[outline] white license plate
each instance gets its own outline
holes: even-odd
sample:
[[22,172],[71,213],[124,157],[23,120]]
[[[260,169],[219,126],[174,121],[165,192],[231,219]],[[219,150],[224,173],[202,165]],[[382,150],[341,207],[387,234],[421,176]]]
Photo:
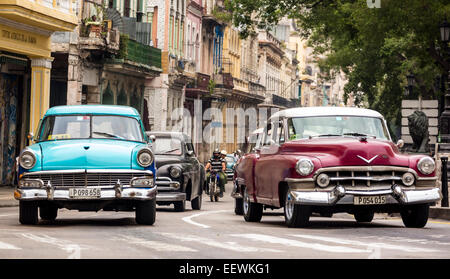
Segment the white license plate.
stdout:
[[377,195],[379,196],[354,196],[354,204],[357,205],[371,205],[386,204],[386,196],[382,195]]
[[70,188],[69,190],[69,194],[70,198],[79,199],[88,199],[99,198],[101,195],[101,189],[99,188]]

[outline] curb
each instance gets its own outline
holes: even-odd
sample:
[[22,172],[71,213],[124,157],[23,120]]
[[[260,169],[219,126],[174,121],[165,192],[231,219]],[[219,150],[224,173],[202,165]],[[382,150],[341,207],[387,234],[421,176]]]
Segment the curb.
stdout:
[[432,218],[441,219],[450,220],[450,208],[440,207],[430,207],[429,213],[429,217]]

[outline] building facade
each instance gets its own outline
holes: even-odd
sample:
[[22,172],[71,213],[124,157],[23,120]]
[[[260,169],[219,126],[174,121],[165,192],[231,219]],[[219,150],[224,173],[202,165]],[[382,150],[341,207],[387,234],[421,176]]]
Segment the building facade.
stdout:
[[[145,1],[112,1],[94,0],[92,1],[79,1],[78,26],[76,32],[69,33],[65,32],[56,33],[52,38],[52,53],[56,65],[52,74],[52,105],[97,104],[125,105],[135,107],[143,116],[148,114],[148,105],[144,97],[149,82],[161,74],[161,51],[152,46],[156,39],[152,31],[154,17],[152,13],[146,11]],[[145,126],[149,128],[148,117],[143,117]],[[58,92],[68,92],[61,96]]]
[[0,184],[10,184],[14,182],[14,171],[15,159],[22,148],[28,144],[26,135],[30,132],[35,132],[40,119],[48,108],[50,104],[50,80],[53,58],[51,54],[51,37],[54,32],[61,31],[71,31],[77,26],[76,8],[70,0],[41,1],[23,0],[6,0],[0,2],[0,121]]

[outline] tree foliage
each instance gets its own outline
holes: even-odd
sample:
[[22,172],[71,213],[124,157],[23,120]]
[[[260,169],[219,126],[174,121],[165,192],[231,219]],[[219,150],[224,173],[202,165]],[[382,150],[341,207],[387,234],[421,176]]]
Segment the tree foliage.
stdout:
[[401,101],[404,96],[407,75],[412,74],[416,77],[415,96],[408,96],[409,100],[419,94],[425,99],[435,99],[440,97],[440,91],[436,84],[436,79],[442,76],[450,70],[449,63],[444,59],[443,46],[440,40],[439,26],[450,12],[449,0],[380,0],[381,8],[369,8],[368,3],[374,1],[358,0],[225,0],[225,6],[231,13],[232,21],[241,31],[241,35],[245,37],[259,29],[269,29],[283,17],[294,19],[301,31],[302,37],[307,38],[316,55],[324,55],[324,59],[318,62],[321,69],[326,71],[341,70],[346,74],[348,81],[344,89],[346,96],[353,95],[357,104],[367,103],[369,107],[380,111],[393,124],[399,124]]

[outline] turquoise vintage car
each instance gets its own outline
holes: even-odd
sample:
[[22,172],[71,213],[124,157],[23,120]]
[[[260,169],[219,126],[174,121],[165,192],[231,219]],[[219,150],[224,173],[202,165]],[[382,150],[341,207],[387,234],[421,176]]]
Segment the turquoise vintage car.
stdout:
[[38,207],[40,217],[44,220],[55,220],[59,208],[75,209],[82,211],[112,210],[117,211],[135,211],[136,223],[153,225],[156,215],[156,198],[155,169],[154,156],[143,128],[143,124],[138,113],[134,108],[123,106],[88,105],[62,106],[50,108],[41,120],[37,133],[33,138],[34,143],[23,150],[17,160],[18,185],[15,191],[15,198],[19,200],[19,221],[23,224],[38,224]]

